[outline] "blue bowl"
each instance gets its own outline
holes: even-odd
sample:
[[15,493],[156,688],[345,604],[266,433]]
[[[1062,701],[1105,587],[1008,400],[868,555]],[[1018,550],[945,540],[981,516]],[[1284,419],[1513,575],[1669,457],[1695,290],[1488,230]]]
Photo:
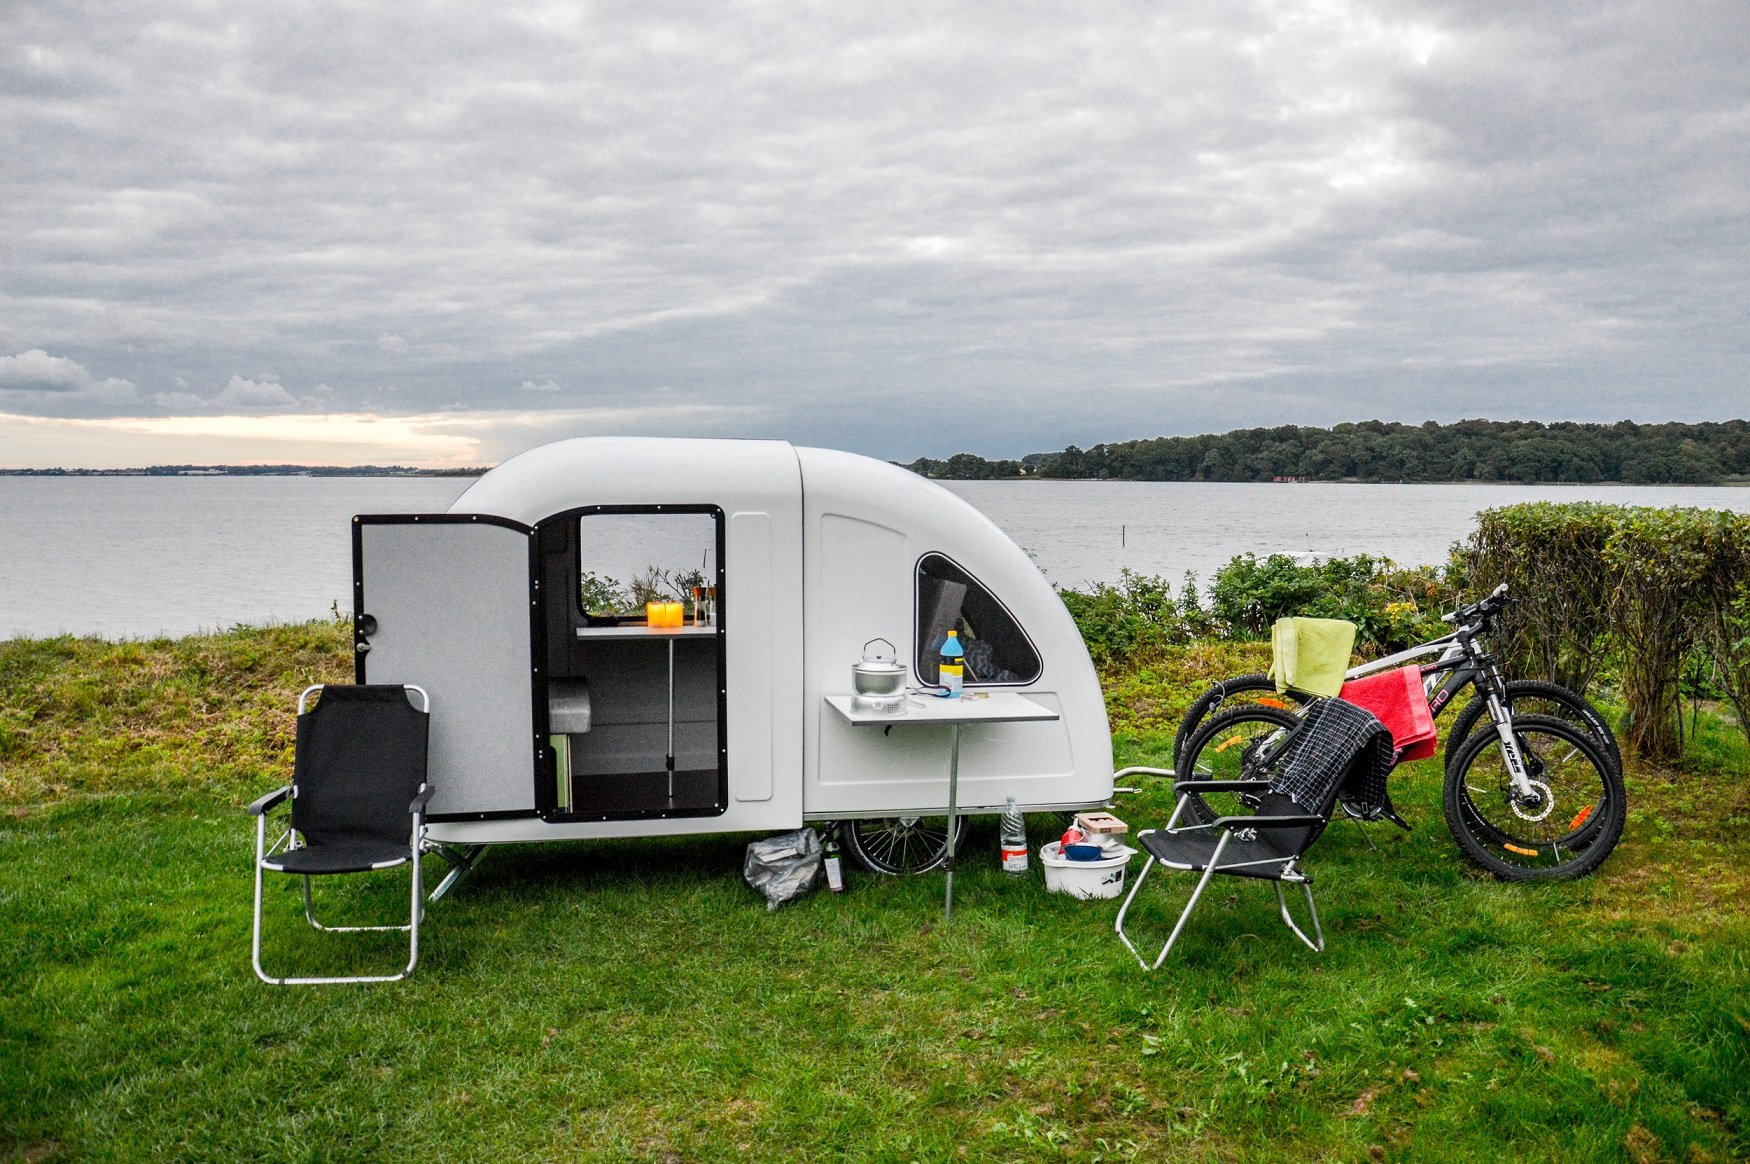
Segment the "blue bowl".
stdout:
[[1101,846],[1093,844],[1072,844],[1063,848],[1062,854],[1066,859],[1076,861],[1093,861],[1101,859],[1104,854]]

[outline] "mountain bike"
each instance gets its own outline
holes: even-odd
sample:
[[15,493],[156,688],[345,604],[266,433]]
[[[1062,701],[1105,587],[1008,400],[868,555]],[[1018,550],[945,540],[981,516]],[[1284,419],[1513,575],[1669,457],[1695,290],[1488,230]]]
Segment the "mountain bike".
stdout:
[[[1487,597],[1443,616],[1443,621],[1456,627],[1451,633],[1349,670],[1345,677],[1351,680],[1401,666],[1435,654],[1435,661],[1421,667],[1432,713],[1437,717],[1482,672],[1476,661],[1487,658],[1486,636],[1498,629],[1500,613],[1509,600],[1507,586],[1503,584]],[[1613,732],[1597,708],[1573,690],[1546,680],[1503,679],[1498,684],[1501,697],[1515,713],[1549,715],[1570,721],[1593,737],[1619,776],[1622,756]],[[1260,705],[1288,711],[1309,701],[1311,697],[1294,692],[1279,695],[1272,678],[1255,672],[1212,683],[1192,704],[1176,731],[1173,746],[1174,770],[1183,770],[1185,747],[1206,718],[1232,705]],[[1461,709],[1446,733],[1445,757],[1449,767],[1490,707],[1481,685],[1477,694]]]
[[[1480,694],[1462,713],[1448,739],[1442,807],[1449,828],[1466,857],[1502,880],[1526,880],[1580,876],[1597,867],[1619,841],[1626,815],[1626,797],[1615,742],[1601,716],[1581,697],[1552,683],[1513,688],[1483,644],[1482,635],[1493,627],[1506,598],[1505,586],[1482,601],[1445,617],[1456,626],[1452,634],[1351,671],[1356,678],[1438,651],[1439,658],[1421,668],[1436,715],[1464,686],[1474,685]],[[1242,702],[1207,713],[1224,699],[1258,691],[1245,677],[1216,685],[1224,696],[1208,703],[1177,754],[1175,769],[1182,779],[1232,780],[1257,767],[1300,722],[1296,702]],[[1236,810],[1223,802],[1231,793],[1189,798],[1185,811],[1204,821]],[[1573,719],[1520,710],[1542,699],[1566,711]],[[1375,815],[1409,828],[1388,804]],[[1491,730],[1471,731],[1486,714]]]

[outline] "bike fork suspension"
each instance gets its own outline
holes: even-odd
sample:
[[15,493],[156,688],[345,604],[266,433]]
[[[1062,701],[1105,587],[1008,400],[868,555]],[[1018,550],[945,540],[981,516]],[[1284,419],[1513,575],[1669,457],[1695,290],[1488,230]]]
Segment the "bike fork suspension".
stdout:
[[1496,693],[1491,692],[1486,695],[1489,715],[1501,744],[1502,755],[1514,793],[1521,798],[1532,798],[1535,792],[1513,725],[1511,714],[1504,702]]

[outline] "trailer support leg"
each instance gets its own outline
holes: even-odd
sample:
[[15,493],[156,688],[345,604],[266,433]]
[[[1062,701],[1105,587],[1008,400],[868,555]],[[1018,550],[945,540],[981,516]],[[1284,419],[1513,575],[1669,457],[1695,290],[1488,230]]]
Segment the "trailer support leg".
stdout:
[[487,847],[483,845],[474,845],[461,849],[440,842],[431,847],[453,867],[428,897],[428,902],[435,903],[445,896],[452,888],[471,872]]

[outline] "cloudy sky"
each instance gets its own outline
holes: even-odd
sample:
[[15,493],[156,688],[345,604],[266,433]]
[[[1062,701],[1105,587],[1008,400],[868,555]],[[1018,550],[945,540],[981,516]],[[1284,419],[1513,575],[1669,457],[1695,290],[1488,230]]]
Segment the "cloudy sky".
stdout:
[[490,463],[549,438],[594,433],[774,436],[902,459],[967,450],[995,457],[1138,437],[1365,418],[1718,419],[1750,414],[1750,7],[1741,0],[1189,0],[1177,4],[499,3],[207,0],[8,0],[0,25],[0,467],[240,461]]

